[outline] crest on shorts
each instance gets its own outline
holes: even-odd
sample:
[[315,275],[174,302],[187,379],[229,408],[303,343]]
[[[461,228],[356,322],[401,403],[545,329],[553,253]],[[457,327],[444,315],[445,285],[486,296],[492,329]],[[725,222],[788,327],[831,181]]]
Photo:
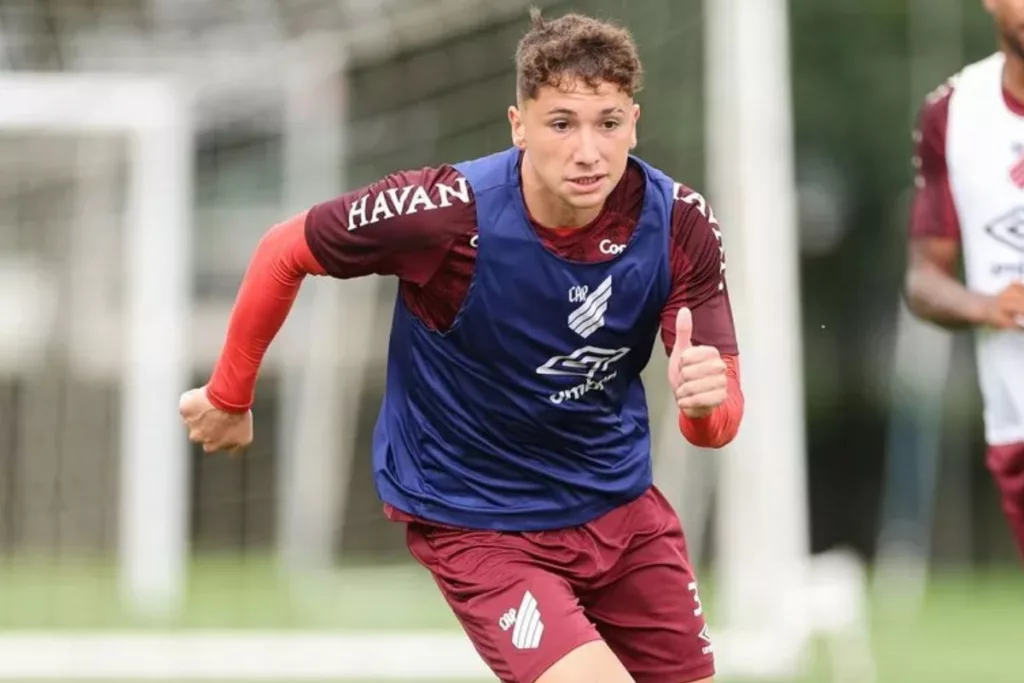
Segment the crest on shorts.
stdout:
[[708,626],[705,622],[699,634],[700,639],[706,643],[702,648],[702,654],[708,655],[713,653],[713,647]]
[[511,638],[513,647],[518,650],[533,650],[539,647],[544,630],[544,626],[537,600],[530,591],[525,591],[518,609],[511,608],[499,618],[499,627],[506,632],[512,630]]

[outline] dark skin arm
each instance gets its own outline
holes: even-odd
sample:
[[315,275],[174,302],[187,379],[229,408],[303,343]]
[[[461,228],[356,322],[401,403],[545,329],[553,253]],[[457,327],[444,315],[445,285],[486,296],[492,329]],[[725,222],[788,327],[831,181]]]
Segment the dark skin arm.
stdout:
[[960,247],[957,239],[927,236],[910,239],[908,254],[908,265],[905,281],[905,296],[910,311],[917,317],[948,329],[961,329],[978,326],[989,326],[1001,329],[1021,328],[1024,324],[1024,283],[1013,282],[995,297],[968,290],[956,275],[960,256]]

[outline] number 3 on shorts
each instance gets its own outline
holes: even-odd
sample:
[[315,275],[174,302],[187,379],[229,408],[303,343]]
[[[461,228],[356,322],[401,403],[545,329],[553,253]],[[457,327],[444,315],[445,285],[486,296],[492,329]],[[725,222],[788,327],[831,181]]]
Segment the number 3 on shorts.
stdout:
[[688,584],[688,589],[692,592],[694,601],[696,606],[692,614],[696,617],[700,617],[703,613],[703,609],[696,582],[694,580]]

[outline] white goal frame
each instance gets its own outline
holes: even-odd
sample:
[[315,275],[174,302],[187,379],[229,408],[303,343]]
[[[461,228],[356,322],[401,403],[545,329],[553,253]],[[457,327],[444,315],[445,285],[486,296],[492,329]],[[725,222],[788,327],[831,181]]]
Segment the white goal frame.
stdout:
[[34,73],[0,74],[0,131],[70,135],[122,135],[129,143],[129,168],[122,262],[124,325],[119,348],[123,363],[120,403],[119,564],[124,599],[137,613],[158,616],[173,608],[182,595],[187,550],[188,452],[176,411],[178,397],[188,383],[189,369],[187,337],[191,235],[193,134],[187,97],[171,82],[163,79],[102,75]]

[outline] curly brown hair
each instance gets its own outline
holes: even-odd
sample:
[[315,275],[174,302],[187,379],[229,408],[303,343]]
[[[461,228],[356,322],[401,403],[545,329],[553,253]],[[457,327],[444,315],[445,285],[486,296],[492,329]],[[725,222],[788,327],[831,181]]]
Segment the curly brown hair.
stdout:
[[635,41],[628,30],[608,22],[577,14],[568,14],[553,20],[544,20],[539,9],[530,8],[531,28],[520,41],[516,51],[517,91],[521,99],[534,99],[541,88],[546,86],[564,88],[579,80],[594,89],[604,82],[615,85],[631,97],[641,89],[643,70]]

